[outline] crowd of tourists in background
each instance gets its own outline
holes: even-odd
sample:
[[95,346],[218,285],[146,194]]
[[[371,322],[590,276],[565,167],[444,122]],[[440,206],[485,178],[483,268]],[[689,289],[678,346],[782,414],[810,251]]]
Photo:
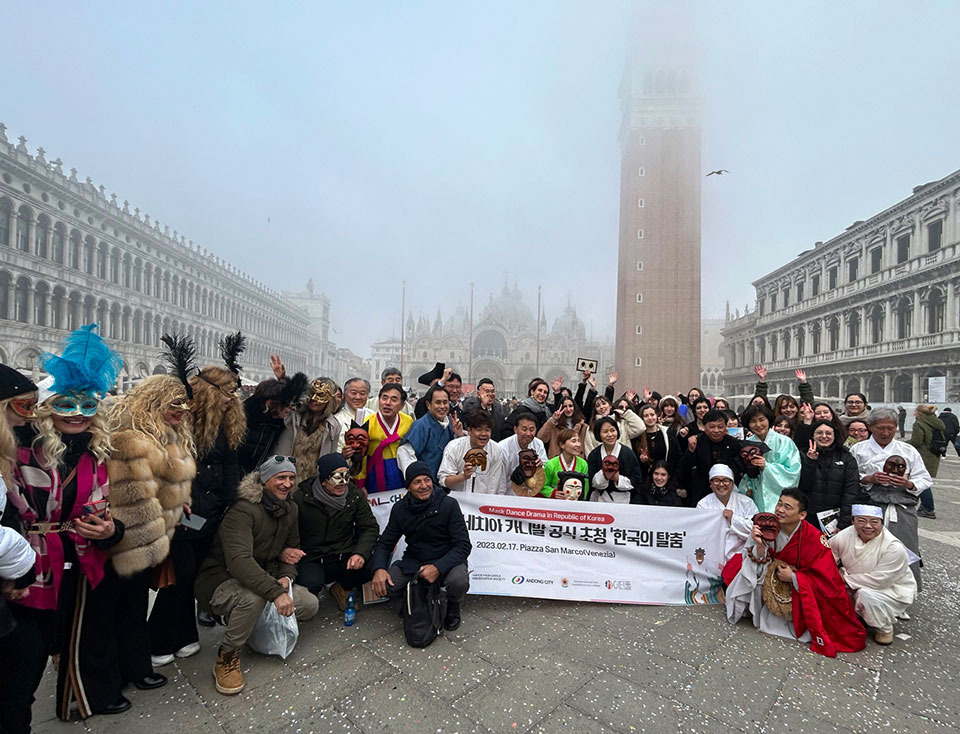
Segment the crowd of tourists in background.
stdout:
[[[807,642],[823,655],[863,648],[868,627],[877,643],[888,644],[920,588],[918,517],[936,518],[931,484],[951,442],[960,456],[960,424],[950,410],[918,405],[909,441],[903,441],[905,410],[871,409],[862,393],[848,394],[840,407],[816,398],[801,369],[795,394],[769,395],[762,365],[754,396],[742,406],[692,387],[680,395],[618,384],[618,375],[581,374],[575,384],[536,377],[520,399],[504,400],[490,378],[468,386],[454,369],[442,364],[416,378],[424,394],[414,400],[399,369],[386,369],[375,389],[360,376],[338,385],[328,378],[287,373],[279,356],[270,359],[274,375],[244,396],[240,378],[245,337],[236,333],[220,342],[223,364],[196,366],[194,345],[184,336],[163,336],[169,373],[147,377],[122,396],[110,395],[122,362],[90,324],[71,334],[60,353],[42,355],[45,378],[37,384],[17,370],[0,365],[0,465],[3,526],[0,530],[0,731],[29,732],[35,694],[50,658],[56,668],[58,717],[121,713],[131,707],[122,688],[156,689],[167,683],[162,667],[201,651],[197,625],[224,625],[213,672],[217,690],[229,696],[244,689],[240,653],[268,604],[282,616],[306,621],[328,597],[342,610],[358,606],[363,584],[377,597],[398,597],[414,579],[441,586],[446,598],[443,628],[459,628],[472,545],[456,495],[471,492],[571,501],[693,508],[722,514],[725,531],[722,583],[712,600],[724,601],[731,623],[748,612],[758,629]],[[382,528],[370,507],[376,493],[405,491]],[[390,561],[399,539],[406,542],[401,558]]]

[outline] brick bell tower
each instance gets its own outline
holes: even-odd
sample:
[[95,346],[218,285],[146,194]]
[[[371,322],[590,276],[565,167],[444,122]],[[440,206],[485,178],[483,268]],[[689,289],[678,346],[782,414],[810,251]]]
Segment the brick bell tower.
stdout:
[[700,101],[697,95],[694,74],[696,59],[691,4],[682,1],[669,4],[641,3],[634,7],[625,68],[620,90],[622,117],[619,138],[621,149],[621,186],[616,337],[616,363],[622,387],[640,390],[645,385],[662,392],[684,391],[700,384],[701,256],[701,184],[704,174],[701,163]]

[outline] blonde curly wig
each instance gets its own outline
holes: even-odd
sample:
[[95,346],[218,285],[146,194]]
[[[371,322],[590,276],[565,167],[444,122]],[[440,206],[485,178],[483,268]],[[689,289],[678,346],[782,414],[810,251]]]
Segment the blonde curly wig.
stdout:
[[162,451],[166,451],[168,431],[172,430],[176,435],[176,442],[183,453],[195,457],[195,447],[192,426],[192,415],[187,413],[177,426],[171,426],[163,420],[163,414],[172,401],[186,401],[186,389],[178,378],[168,375],[155,375],[146,378],[114,404],[109,414],[108,426],[110,430],[131,429],[144,435]]
[[[60,433],[54,426],[52,417],[53,413],[51,405],[57,396],[55,395],[37,406],[37,417],[34,424],[37,435],[32,442],[31,447],[35,452],[45,469],[54,469],[59,465],[66,448]],[[87,449],[100,462],[105,462],[113,448],[107,426],[107,419],[102,409],[92,418],[88,432],[92,436]]]
[[221,411],[220,402],[223,394],[218,387],[230,392],[237,388],[237,374],[220,367],[210,366],[204,368],[199,375],[191,377],[189,381],[194,394],[191,406],[197,457],[202,458],[212,449],[222,427],[230,450],[238,448],[246,436],[246,417],[239,397],[233,399],[226,412]]
[[14,471],[16,460],[17,442],[11,426],[6,418],[8,407],[13,397],[0,401],[0,475],[8,487],[14,486]]

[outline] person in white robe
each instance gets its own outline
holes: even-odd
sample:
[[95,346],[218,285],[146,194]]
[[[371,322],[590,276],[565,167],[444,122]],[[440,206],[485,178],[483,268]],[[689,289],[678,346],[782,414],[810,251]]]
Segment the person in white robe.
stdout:
[[546,463],[548,459],[544,443],[536,436],[537,428],[536,422],[532,414],[528,416],[521,413],[516,419],[514,426],[514,434],[498,442],[503,456],[504,466],[504,475],[508,480],[512,473],[519,465],[519,451],[529,448],[534,451],[542,464]]
[[[918,558],[911,563],[911,569],[917,582],[918,591],[922,590],[920,574],[920,551],[918,530],[917,507],[919,495],[928,488],[932,487],[933,481],[917,449],[907,443],[894,438],[898,429],[897,411],[886,408],[879,408],[871,411],[866,418],[872,438],[857,443],[850,447],[850,452],[857,461],[861,485],[870,496],[870,502],[882,506],[884,526],[906,546]],[[896,472],[884,470],[888,460],[899,455],[907,466],[899,466]]]
[[734,491],[734,474],[731,468],[724,464],[715,464],[710,468],[709,479],[711,494],[698,501],[697,508],[722,513],[726,522],[724,541],[724,563],[743,549],[752,532],[754,515],[758,514],[758,508],[751,498]]
[[[504,473],[504,459],[502,450],[498,444],[490,440],[493,426],[493,418],[485,411],[473,411],[464,417],[467,435],[452,440],[445,446],[438,474],[438,483],[451,491],[459,491],[492,494],[507,494],[509,486],[508,478]],[[486,454],[486,467],[465,464],[465,457],[470,449],[482,449]]]
[[334,416],[341,428],[337,445],[337,452],[344,454],[345,458],[349,459],[353,452],[349,450],[344,453],[346,432],[350,430],[353,421],[362,426],[367,417],[376,413],[376,409],[370,410],[366,407],[369,390],[369,383],[361,377],[349,379],[343,387],[344,399],[340,409]]
[[852,511],[853,524],[841,531],[829,541],[834,555],[841,565],[841,575],[851,592],[856,612],[874,631],[874,639],[879,645],[890,645],[893,641],[893,627],[898,617],[903,617],[917,596],[917,584],[909,565],[908,552],[904,545],[883,526],[883,510],[878,506],[855,504]]

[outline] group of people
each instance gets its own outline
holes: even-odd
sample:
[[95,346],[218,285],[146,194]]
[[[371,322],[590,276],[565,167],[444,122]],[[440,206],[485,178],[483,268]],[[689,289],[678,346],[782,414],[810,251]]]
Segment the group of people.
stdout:
[[[630,390],[615,398],[616,372],[599,393],[595,376],[585,372],[573,391],[560,380],[532,379],[526,397],[511,406],[498,399],[494,381],[482,378],[468,397],[461,376],[441,363],[419,379],[426,391],[417,402],[409,397],[398,369],[384,370],[376,396],[360,376],[339,386],[329,379],[287,374],[279,357],[270,358],[274,375],[242,399],[240,359],[246,342],[239,332],[220,342],[223,364],[198,367],[189,338],[164,335],[168,373],[146,378],[121,397],[108,396],[122,364],[90,324],[71,334],[60,354],[41,358],[47,377],[37,385],[13,368],[0,366],[0,506],[5,505],[0,540],[0,731],[29,732],[34,696],[49,658],[56,662],[58,716],[120,713],[130,708],[122,687],[157,688],[167,683],[162,667],[201,650],[197,625],[224,625],[213,673],[217,690],[228,696],[244,689],[240,652],[268,604],[302,622],[316,615],[326,593],[343,609],[360,601],[358,591],[365,583],[374,596],[397,597],[414,578],[442,584],[447,598],[444,628],[459,628],[472,545],[456,492],[510,494],[552,501],[590,501],[687,507],[722,513],[726,524],[723,579],[731,622],[748,610],[762,630],[806,640],[825,655],[863,645],[862,617],[880,644],[892,643],[893,623],[905,614],[919,587],[918,500],[931,490],[930,443],[916,447],[895,439],[897,412],[869,408],[863,395],[848,395],[842,413],[815,399],[801,370],[798,397],[783,394],[770,404],[762,367],[755,397],[737,413],[724,398],[708,398],[697,388],[676,396]],[[383,528],[370,509],[376,494],[398,493]],[[400,538],[406,542],[400,558],[391,561]]]

